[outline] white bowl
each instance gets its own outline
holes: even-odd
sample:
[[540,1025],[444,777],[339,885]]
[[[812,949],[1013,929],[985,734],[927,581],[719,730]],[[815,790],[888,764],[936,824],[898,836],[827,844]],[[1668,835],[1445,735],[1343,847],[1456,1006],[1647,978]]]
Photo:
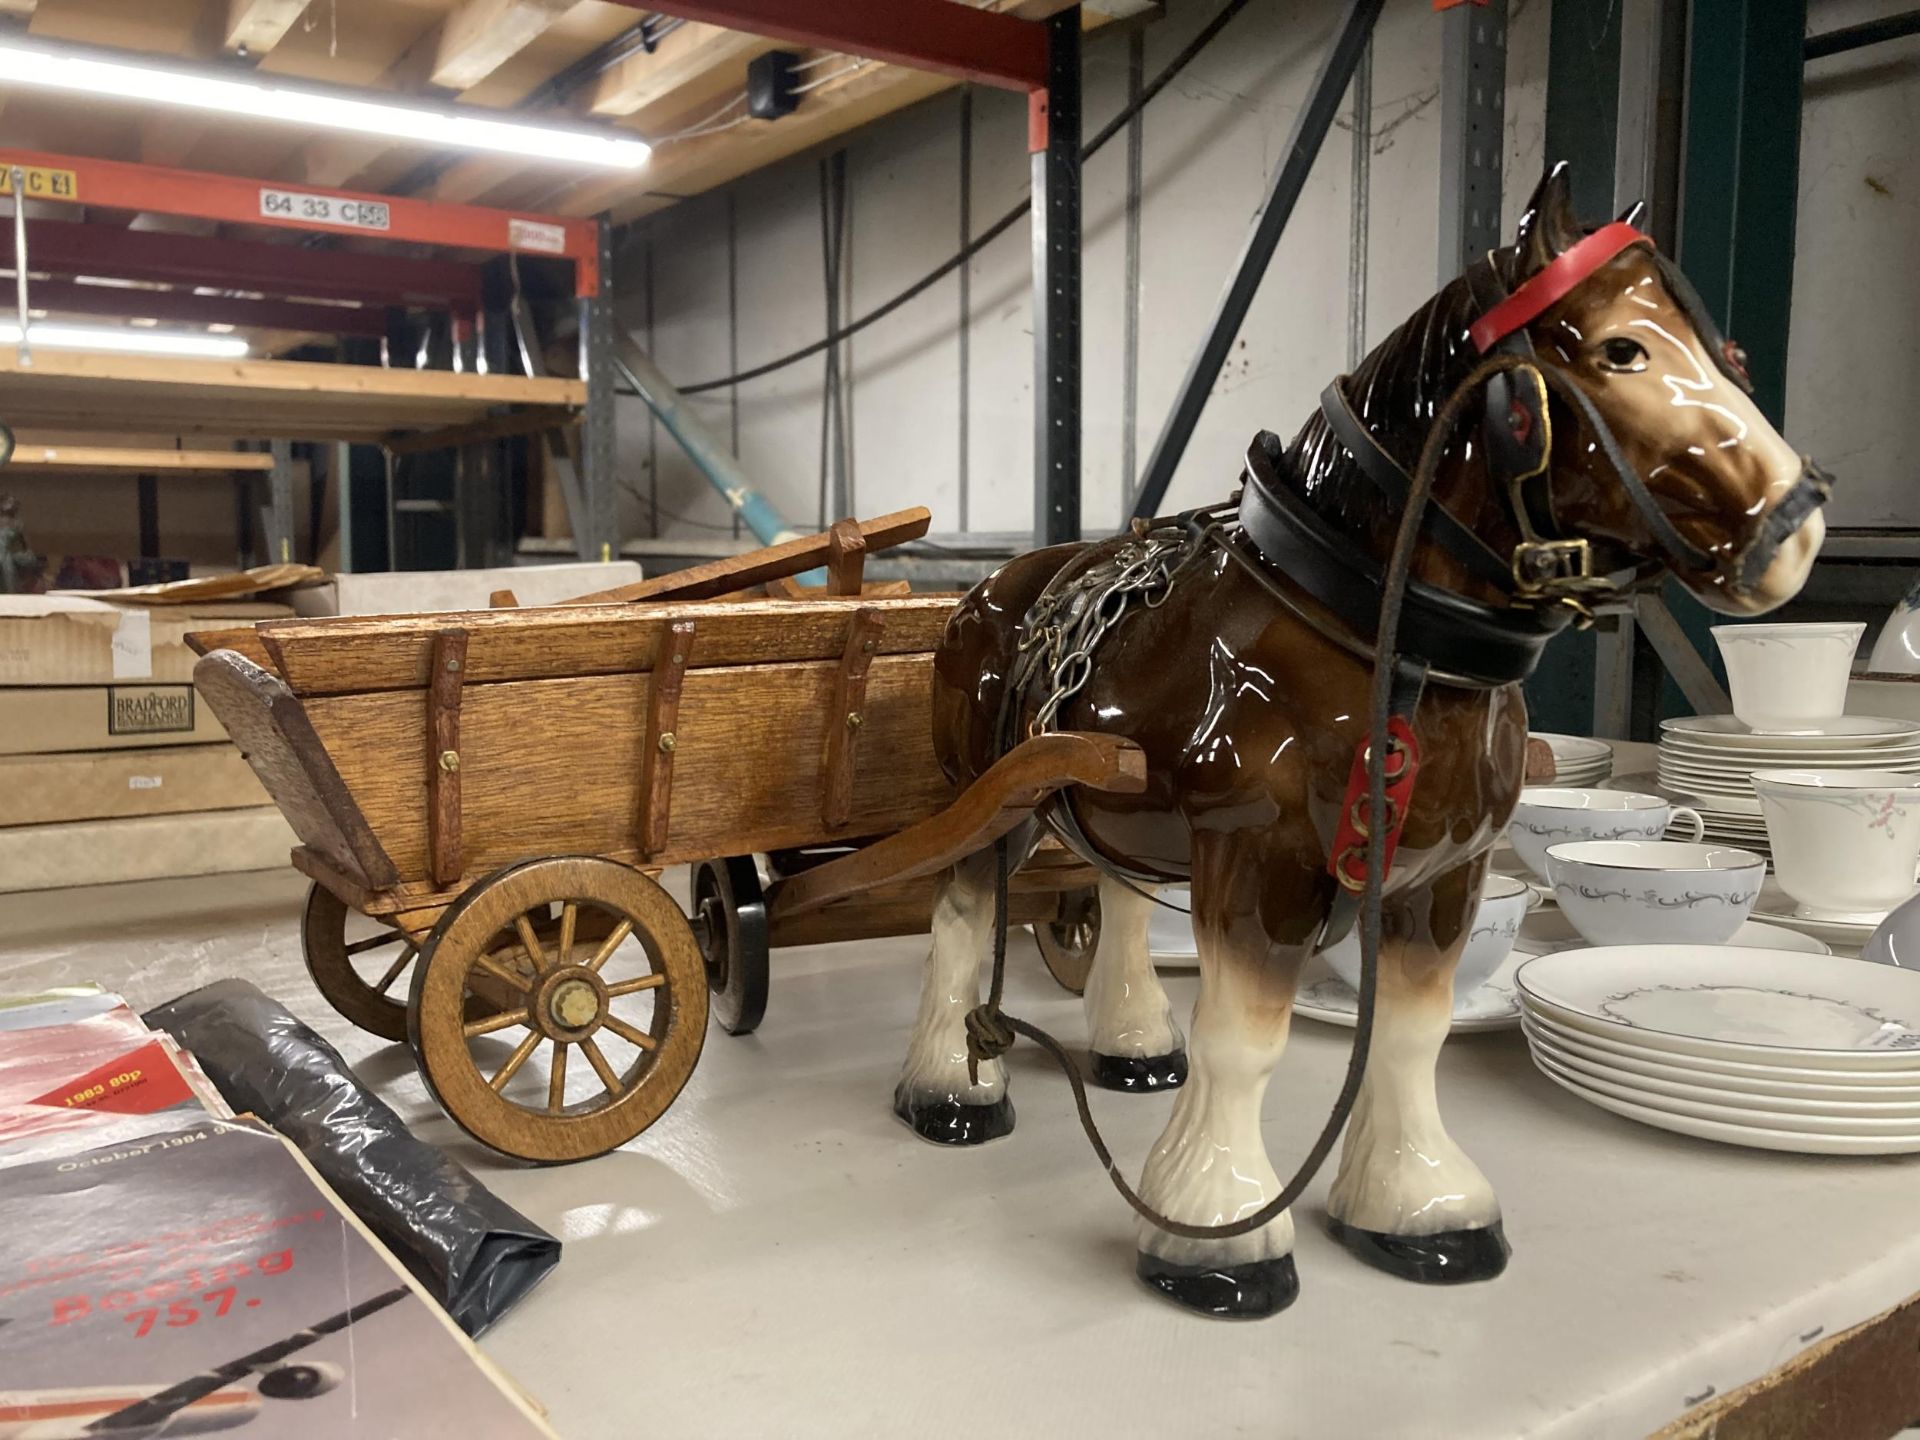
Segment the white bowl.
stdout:
[[1920,776],[1894,771],[1796,769],[1755,770],[1752,781],[1765,816],[1778,882],[1800,905],[1803,913],[1818,918],[1862,919],[1871,924],[1915,894],[1915,868],[1920,856]]
[[[1485,983],[1511,951],[1526,913],[1537,902],[1531,886],[1517,877],[1490,872],[1484,882],[1481,901],[1470,927],[1469,939],[1453,974],[1453,994],[1462,999]],[[1358,924],[1345,938],[1321,954],[1335,974],[1352,989],[1358,991],[1362,958]]]
[[1818,731],[1823,723],[1844,714],[1850,664],[1866,627],[1860,622],[1813,624],[1742,624],[1711,627],[1727,671],[1734,715],[1756,732],[1786,734]]
[[1727,845],[1655,841],[1575,841],[1550,846],[1545,861],[1561,913],[1594,945],[1673,944],[1720,944],[1732,937],[1749,916],[1766,877],[1766,860],[1756,853]]
[[1655,795],[1605,789],[1530,787],[1522,791],[1507,833],[1515,852],[1536,876],[1546,881],[1546,850],[1553,844],[1583,840],[1661,839],[1674,819],[1682,819],[1694,829],[1690,838],[1697,842],[1703,834],[1703,822],[1695,809],[1674,805]]

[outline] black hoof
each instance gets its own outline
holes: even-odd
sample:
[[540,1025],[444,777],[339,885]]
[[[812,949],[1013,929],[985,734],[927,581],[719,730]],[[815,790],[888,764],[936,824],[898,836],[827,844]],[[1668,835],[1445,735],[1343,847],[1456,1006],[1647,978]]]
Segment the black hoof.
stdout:
[[1014,1126],[1014,1111],[1008,1096],[988,1105],[965,1104],[946,1098],[915,1099],[904,1086],[896,1090],[893,1112],[921,1138],[938,1145],[961,1146],[978,1145],[1010,1134]]
[[1401,1236],[1359,1229],[1329,1217],[1329,1231],[1346,1249],[1375,1267],[1403,1278],[1426,1284],[1462,1284],[1495,1278],[1505,1270],[1511,1252],[1499,1220],[1484,1228],[1450,1230],[1422,1236]]
[[1185,1050],[1177,1050],[1166,1055],[1142,1057],[1117,1057],[1091,1052],[1092,1076],[1096,1083],[1107,1089],[1135,1093],[1157,1092],[1182,1086],[1187,1078],[1188,1062]]
[[1266,1318],[1287,1308],[1297,1296],[1299,1288],[1293,1255],[1230,1266],[1178,1265],[1141,1251],[1137,1254],[1136,1274],[1153,1289],[1187,1309],[1218,1318],[1253,1319]]

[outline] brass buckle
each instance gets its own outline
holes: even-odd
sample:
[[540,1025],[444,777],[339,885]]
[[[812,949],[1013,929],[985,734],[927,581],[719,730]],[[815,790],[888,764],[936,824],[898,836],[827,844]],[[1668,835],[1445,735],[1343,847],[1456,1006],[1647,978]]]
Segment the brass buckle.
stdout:
[[1511,562],[1513,575],[1520,594],[1529,597],[1544,595],[1553,587],[1590,583],[1594,577],[1591,546],[1586,538],[1567,540],[1536,540],[1524,542],[1515,548]]

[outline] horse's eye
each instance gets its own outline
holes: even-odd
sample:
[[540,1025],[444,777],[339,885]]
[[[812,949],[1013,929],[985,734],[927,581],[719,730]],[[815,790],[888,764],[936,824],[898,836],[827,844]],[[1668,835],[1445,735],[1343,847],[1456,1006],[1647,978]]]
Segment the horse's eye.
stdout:
[[1644,367],[1648,359],[1647,351],[1637,341],[1624,337],[1610,337],[1599,346],[1601,364],[1608,369],[1618,371],[1636,371]]

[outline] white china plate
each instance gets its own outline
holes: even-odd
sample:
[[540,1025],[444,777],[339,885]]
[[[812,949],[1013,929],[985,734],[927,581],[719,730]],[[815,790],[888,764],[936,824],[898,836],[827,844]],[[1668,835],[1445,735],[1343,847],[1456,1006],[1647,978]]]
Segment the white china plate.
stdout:
[[[1817,937],[1769,924],[1748,920],[1722,945],[1737,948],[1781,950],[1820,955],[1831,955],[1831,949]],[[1521,937],[1540,955],[1571,948],[1589,946],[1593,943],[1584,938],[1561,909],[1550,912],[1533,912],[1522,923]]]
[[1654,773],[1640,772],[1635,774],[1611,777],[1603,788],[1624,792],[1651,794],[1675,804],[1687,805],[1701,812],[1704,819],[1717,815],[1758,818],[1761,813],[1758,800],[1753,798],[1704,795],[1667,784]]
[[1686,1112],[1737,1123],[1763,1123],[1783,1129],[1855,1130],[1848,1121],[1877,1122],[1873,1134],[1888,1131],[1920,1132],[1920,1100],[1868,1099],[1858,1093],[1843,1099],[1820,1095],[1805,1097],[1776,1092],[1763,1094],[1726,1090],[1694,1080],[1676,1080],[1633,1072],[1605,1061],[1584,1057],[1541,1031],[1533,1020],[1523,1017],[1523,1028],[1530,1048],[1581,1083],[1588,1084],[1630,1100],[1648,1096],[1646,1103],[1682,1102],[1686,1105],[1714,1107],[1716,1111],[1744,1112],[1752,1119],[1695,1109]]
[[1594,764],[1611,764],[1613,749],[1607,742],[1595,738],[1547,732],[1531,732],[1530,738],[1543,741],[1551,749],[1562,768]]
[[1789,1150],[1813,1156],[1899,1156],[1920,1150],[1920,1129],[1899,1135],[1864,1135],[1834,1131],[1794,1131],[1687,1114],[1653,1104],[1654,1095],[1630,1100],[1594,1085],[1586,1085],[1539,1054],[1534,1054],[1534,1065],[1556,1085],[1603,1109],[1653,1127],[1702,1140],[1719,1140],[1724,1144],[1742,1144],[1758,1150]]
[[1782,951],[1684,945],[1643,945],[1564,950],[1526,962],[1514,979],[1530,1003],[1578,1030],[1615,1036],[1625,1030],[1638,1045],[1736,1059],[1868,1069],[1911,1068],[1920,1062],[1920,974],[1841,958]]
[[1913,1069],[1859,1070],[1750,1063],[1648,1048],[1623,1039],[1578,1030],[1522,999],[1524,1021],[1562,1045],[1625,1069],[1654,1065],[1661,1075],[1728,1089],[1742,1089],[1766,1094],[1786,1085],[1863,1098],[1920,1098],[1920,1064]]
[[1920,1133],[1909,1137],[1825,1136],[1730,1124],[1676,1114],[1614,1098],[1542,1069],[1551,1082],[1600,1108],[1653,1127],[1693,1137],[1745,1147],[1804,1154],[1862,1155],[1901,1154],[1920,1151]]
[[[1519,964],[1533,957],[1516,951],[1509,954],[1491,976],[1470,994],[1456,999],[1450,1033],[1474,1033],[1514,1029],[1520,1024],[1520,1003],[1513,986],[1513,976]],[[1294,1003],[1294,1014],[1350,1029],[1358,1023],[1358,994],[1337,977],[1319,956],[1314,956],[1303,967]]]
[[1814,749],[1843,748],[1874,740],[1906,740],[1920,737],[1920,722],[1883,717],[1843,715],[1822,723],[1818,728],[1782,734],[1755,732],[1732,715],[1675,717],[1661,721],[1662,733],[1689,736],[1709,736],[1720,743],[1739,748]]
[[1865,945],[1887,914],[1881,914],[1844,918],[1803,914],[1798,901],[1784,890],[1775,878],[1769,877],[1763,886],[1752,913],[1767,923],[1778,925],[1821,939],[1829,944],[1855,949]]
[[1770,758],[1789,760],[1803,757],[1816,749],[1824,759],[1832,756],[1836,760],[1908,757],[1920,754],[1920,738],[1854,745],[1807,745],[1790,739],[1769,747],[1746,743],[1730,745],[1705,737],[1667,733],[1658,742],[1659,753],[1733,764],[1758,765]]
[[1573,1056],[1627,1076],[1637,1076],[1696,1086],[1730,1094],[1749,1094],[1763,1098],[1830,1100],[1846,1104],[1883,1101],[1914,1105],[1920,1112],[1920,1070],[1883,1072],[1833,1071],[1783,1066],[1752,1066],[1734,1062],[1719,1062],[1638,1047],[1562,1026],[1544,1011],[1523,1007],[1523,1028]]

